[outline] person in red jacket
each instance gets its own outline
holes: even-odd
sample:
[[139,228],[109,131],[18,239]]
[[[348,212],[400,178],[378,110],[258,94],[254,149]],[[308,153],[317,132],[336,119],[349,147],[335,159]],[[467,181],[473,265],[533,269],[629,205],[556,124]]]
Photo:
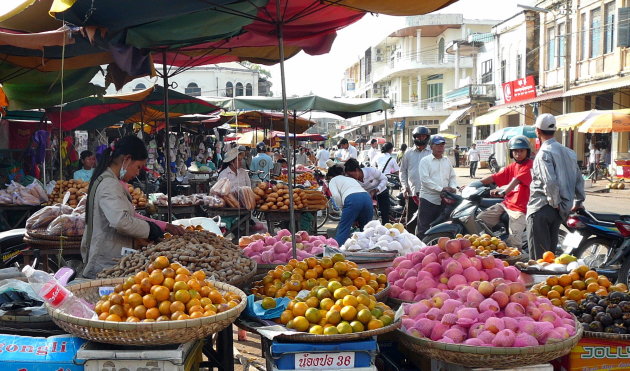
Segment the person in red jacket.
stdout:
[[527,223],[526,218],[527,206],[530,195],[530,184],[532,180],[531,172],[534,161],[530,159],[531,151],[528,138],[522,135],[513,137],[508,144],[510,156],[515,161],[496,173],[482,179],[481,183],[488,185],[493,183],[500,187],[507,186],[506,188],[492,190],[490,195],[504,197],[504,201],[489,208],[478,215],[477,219],[492,229],[498,223],[503,213],[507,213],[509,217],[509,225],[510,237],[506,240],[507,246],[521,248]]

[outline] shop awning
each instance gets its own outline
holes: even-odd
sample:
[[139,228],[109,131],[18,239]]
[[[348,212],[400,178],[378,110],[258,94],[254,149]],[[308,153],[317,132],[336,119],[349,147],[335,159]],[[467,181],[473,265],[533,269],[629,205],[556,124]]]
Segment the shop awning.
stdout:
[[[320,134],[290,134],[288,138],[292,140],[303,141],[324,141],[328,138],[325,138],[327,137]],[[285,137],[285,133],[281,131],[275,131],[271,133],[270,138],[275,138],[284,139]]]
[[586,94],[620,88],[623,87],[630,86],[630,75],[625,77],[610,79],[605,81],[594,83],[584,86],[577,87],[569,90],[563,96],[567,97]]
[[602,111],[598,110],[592,110],[588,111],[574,112],[556,116],[556,122],[558,129],[567,131],[574,129],[579,126],[583,124],[586,120],[590,118],[598,115]]
[[439,125],[439,131],[446,131],[451,124],[458,121],[461,117],[465,116],[470,110],[473,107],[467,107],[453,112]]
[[578,130],[583,133],[600,133],[623,132],[630,132],[630,109],[620,109],[616,110],[612,110],[600,111],[597,115],[590,117],[582,124]]
[[506,115],[515,114],[519,113],[512,108],[500,108],[502,109],[495,110],[478,117],[474,121],[473,126],[479,126],[494,125],[499,124],[499,121],[502,116]]
[[333,137],[334,138],[343,138],[344,136],[353,132],[360,128],[360,125],[359,127],[355,127],[344,131],[340,132]]
[[[280,131],[284,131],[284,115],[277,113],[271,113],[256,111],[247,111],[238,113],[234,112],[227,112],[221,115],[221,123],[230,122],[228,123],[234,124],[238,123],[238,127],[244,127],[240,125],[246,124],[246,127],[251,127],[263,129],[268,129]],[[302,133],[312,126],[313,126],[317,123],[299,116],[294,120],[292,115],[289,115],[288,119],[289,123],[289,132],[298,134]]]

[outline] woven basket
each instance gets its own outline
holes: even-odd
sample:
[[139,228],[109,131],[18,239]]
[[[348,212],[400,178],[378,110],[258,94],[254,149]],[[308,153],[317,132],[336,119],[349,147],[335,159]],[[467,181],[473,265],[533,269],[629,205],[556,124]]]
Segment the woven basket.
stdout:
[[413,336],[402,330],[398,331],[402,345],[429,358],[473,368],[477,367],[492,368],[514,368],[545,363],[568,354],[581,338],[583,334],[582,326],[576,320],[577,326],[575,335],[563,341],[557,343],[528,347],[485,347],[443,343]]
[[42,228],[38,229],[26,230],[25,236],[26,236],[32,239],[39,240],[47,240],[58,241],[62,239],[65,241],[81,241],[83,235],[77,236],[66,236],[52,235],[48,234],[46,228]]
[[[238,288],[216,281],[211,281],[220,292],[232,291],[240,295],[241,301],[236,307],[209,317],[177,321],[169,321],[150,323],[137,323],[115,322],[85,319],[65,314],[58,310],[52,308],[46,303],[49,314],[55,323],[70,334],[89,340],[104,343],[135,346],[147,346],[171,344],[179,344],[204,338],[222,330],[232,323],[245,308],[247,299],[245,294]],[[113,278],[115,279],[93,280],[80,284],[67,286],[75,295],[94,304],[99,298],[99,286],[113,286],[124,283],[125,278]]]
[[387,300],[390,289],[391,286],[390,286],[389,282],[388,282],[384,289],[381,291],[374,294],[375,297],[377,301],[381,302],[385,302],[385,300]]
[[630,334],[618,334],[610,333],[598,332],[586,331],[585,329],[584,333],[584,337],[587,338],[594,338],[603,339],[614,340],[625,341],[630,340]]
[[58,238],[57,240],[45,239],[38,239],[30,237],[30,235],[26,235],[22,238],[24,242],[42,248],[48,247],[51,248],[60,248],[62,244],[66,248],[78,248],[81,244],[81,240],[63,240],[63,242]]
[[243,289],[244,288],[250,284],[257,271],[257,265],[256,261],[252,260],[251,261],[251,268],[250,272],[245,275],[244,275],[239,278],[234,280],[230,280],[227,284]]
[[274,338],[274,340],[294,341],[314,343],[333,342],[338,342],[353,341],[387,333],[400,328],[402,321],[400,320],[389,325],[379,329],[363,331],[361,332],[347,334],[327,335],[317,335],[298,332],[294,335],[280,335]]

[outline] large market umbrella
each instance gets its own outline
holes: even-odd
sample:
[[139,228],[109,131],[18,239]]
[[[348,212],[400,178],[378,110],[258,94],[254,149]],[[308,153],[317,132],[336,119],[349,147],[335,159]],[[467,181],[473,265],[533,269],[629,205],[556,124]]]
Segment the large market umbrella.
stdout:
[[568,113],[561,115],[556,116],[556,124],[558,129],[567,131],[572,130],[581,125],[587,120],[598,115],[604,111],[594,109],[589,111],[574,112]]
[[609,110],[601,112],[597,115],[589,118],[579,127],[578,131],[584,133],[600,133],[623,132],[630,132],[630,109],[620,109],[616,110]]
[[523,135],[529,138],[536,138],[535,128],[532,126],[518,126],[516,127],[507,127],[496,131],[491,134],[484,140],[488,143],[494,143],[507,142],[512,138],[516,136]]
[[[79,129],[83,130],[100,129],[119,122],[132,123],[143,123],[148,124],[163,121],[166,110],[163,102],[164,90],[161,86],[155,85],[144,90],[128,94],[105,95],[101,98],[95,97],[88,97],[68,103],[61,107],[54,107],[47,110],[49,119],[58,127],[64,130],[72,130]],[[199,99],[168,89],[169,100],[168,113],[169,117],[175,117],[192,114],[217,112],[218,107]]]
[[[243,112],[230,112],[222,113],[221,118],[223,122],[237,122],[239,126],[246,125],[245,127],[249,127],[265,129],[269,129],[277,131],[284,129],[284,117],[282,114],[257,111],[247,111]],[[290,118],[290,123],[291,132],[295,134],[299,134],[304,132],[312,126],[316,125],[316,122],[315,122],[299,116],[295,118]]]
[[257,143],[262,142],[266,139],[263,131],[253,130],[240,134],[236,142],[237,144],[246,146],[255,147]]

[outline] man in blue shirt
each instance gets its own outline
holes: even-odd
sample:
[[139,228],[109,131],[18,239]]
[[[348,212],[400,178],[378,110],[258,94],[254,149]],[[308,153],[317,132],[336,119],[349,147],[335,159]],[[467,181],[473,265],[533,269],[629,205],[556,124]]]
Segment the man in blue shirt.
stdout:
[[[256,147],[257,154],[252,160],[250,170],[252,171],[251,176],[252,181],[269,181],[270,177],[270,171],[273,167],[273,161],[271,157],[266,154],[266,147],[264,143],[260,141]],[[264,173],[259,174],[258,171],[262,171]]]

